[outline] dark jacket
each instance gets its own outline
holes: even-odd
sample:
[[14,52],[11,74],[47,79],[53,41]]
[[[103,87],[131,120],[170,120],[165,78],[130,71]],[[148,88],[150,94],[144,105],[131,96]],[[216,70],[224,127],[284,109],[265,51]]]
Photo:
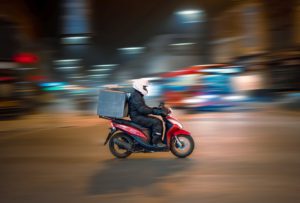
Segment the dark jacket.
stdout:
[[129,99],[129,114],[132,119],[139,116],[146,116],[149,114],[153,114],[153,108],[149,107],[145,104],[145,101],[143,96],[139,91],[135,90],[131,93],[131,95]]

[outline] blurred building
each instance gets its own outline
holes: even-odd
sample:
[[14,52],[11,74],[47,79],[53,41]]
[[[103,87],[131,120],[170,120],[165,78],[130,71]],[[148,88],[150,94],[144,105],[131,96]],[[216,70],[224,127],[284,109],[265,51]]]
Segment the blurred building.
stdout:
[[293,20],[295,32],[294,30],[294,38],[298,46],[300,45],[300,1],[298,0],[297,3],[295,11],[294,19]]
[[91,32],[89,23],[90,23],[89,9],[88,1],[82,0],[65,0],[60,2],[60,11],[61,9],[60,18],[61,23],[60,32],[60,38],[59,40],[60,48],[56,58],[57,60],[52,64],[54,65],[57,77],[63,80],[67,81],[71,81],[74,76],[79,77],[84,73],[84,69],[87,65],[87,56],[91,53],[90,49],[91,43]]
[[124,64],[122,68],[114,73],[114,79],[130,80],[129,79],[141,77],[170,71],[195,64],[203,63],[203,57],[201,56],[199,46],[200,42],[198,37],[196,33],[192,34],[171,34],[161,35],[154,37],[151,41],[146,44],[144,52],[138,55],[135,60],[131,60]]
[[299,71],[292,67],[300,65],[299,58],[299,12],[299,1],[292,0],[282,1],[277,0],[269,1],[248,0],[240,2],[233,6],[221,12],[212,19],[212,30],[211,53],[213,61],[219,63],[237,63],[242,65],[246,68],[245,73],[241,75],[241,79],[237,79],[236,86],[246,90],[299,90],[299,85],[296,81],[300,79],[294,75],[299,75]]
[[[49,64],[51,56],[51,44],[47,44],[47,39],[50,35],[51,29],[56,25],[45,28],[40,25],[44,23],[43,17],[38,15],[37,14],[45,11],[37,9],[40,7],[33,8],[32,4],[37,3],[29,0],[19,0],[11,1],[5,0],[1,1],[0,12],[1,29],[0,33],[2,42],[0,42],[2,47],[0,58],[13,62],[13,56],[22,53],[28,53],[36,55],[38,59],[34,65],[30,66],[22,64],[17,66],[25,75],[28,80],[33,80],[35,83],[37,78],[45,78],[46,74],[48,74]],[[43,14],[50,19],[52,17],[47,14],[57,12],[51,7],[48,2],[43,4],[49,11]],[[4,54],[7,56],[3,58]],[[49,22],[53,21],[52,18]]]
[[271,1],[248,0],[240,2],[240,3],[218,14],[212,21],[213,39],[211,43],[212,45],[212,54],[214,62],[227,62],[237,57],[275,51],[299,46],[299,1],[290,0],[284,1],[275,0]]
[[25,2],[21,0],[12,1],[4,0],[6,1],[1,1],[0,12],[0,18],[7,21],[14,23],[19,30],[19,33],[18,38],[24,42],[22,43],[31,42],[37,37],[37,30],[35,22],[34,16],[30,14],[30,10],[25,6]]

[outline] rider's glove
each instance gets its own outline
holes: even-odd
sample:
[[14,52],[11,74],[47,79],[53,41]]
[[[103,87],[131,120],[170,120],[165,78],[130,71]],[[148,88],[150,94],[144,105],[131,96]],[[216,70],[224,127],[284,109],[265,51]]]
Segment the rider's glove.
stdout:
[[169,114],[164,110],[163,109],[160,115],[165,117],[166,116]]
[[154,107],[153,110],[153,114],[156,115],[166,116],[167,114],[165,111],[160,108]]
[[159,108],[155,107],[152,109],[152,113],[155,115],[161,115],[162,110]]

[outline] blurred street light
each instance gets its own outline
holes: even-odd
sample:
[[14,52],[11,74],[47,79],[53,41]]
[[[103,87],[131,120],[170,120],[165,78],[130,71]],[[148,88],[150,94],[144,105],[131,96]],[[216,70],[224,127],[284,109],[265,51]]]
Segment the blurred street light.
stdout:
[[100,64],[98,65],[93,65],[93,67],[108,67],[106,68],[111,67],[115,67],[119,65],[117,64]]
[[81,59],[63,59],[59,60],[55,60],[54,63],[57,65],[67,65],[77,63],[81,61]]
[[69,66],[65,67],[58,67],[58,69],[67,70],[74,69],[78,69],[82,67],[80,66]]
[[69,37],[63,37],[61,40],[62,43],[65,44],[71,45],[84,44],[88,44],[90,39],[90,37],[88,36],[71,36]]
[[203,11],[201,10],[182,10],[184,11],[180,11],[176,12],[176,16],[177,14],[180,18],[180,21],[184,23],[198,23],[202,21],[203,19]]
[[77,79],[81,79],[85,77],[81,75],[77,75],[79,76],[71,76],[68,78]]
[[195,45],[196,43],[191,42],[188,42],[184,43],[175,43],[169,45],[171,46],[184,46]]
[[28,68],[23,67],[21,68],[15,68],[18,70],[26,71],[33,70],[37,70],[37,68],[33,67],[26,67]]
[[16,55],[13,58],[15,62],[23,64],[32,64],[37,63],[39,59],[37,55],[30,53],[20,53]]
[[97,72],[104,72],[112,70],[110,69],[93,69],[88,71]]
[[242,67],[236,66],[231,66],[233,67],[226,68],[222,68],[216,69],[218,68],[203,69],[199,70],[199,72],[206,73],[214,73],[229,74],[237,73],[241,72]]
[[126,47],[124,48],[119,48],[118,50],[125,54],[139,54],[144,52],[145,47]]
[[183,10],[185,11],[181,11],[177,12],[177,14],[182,15],[193,15],[201,13],[201,11],[199,10]]
[[107,74],[93,74],[89,76],[93,77],[104,77],[109,75]]
[[98,64],[100,65],[95,65],[91,66],[95,69],[91,69],[87,71],[93,72],[97,72],[95,73],[100,72],[107,72],[112,70],[117,66],[119,65],[117,64]]

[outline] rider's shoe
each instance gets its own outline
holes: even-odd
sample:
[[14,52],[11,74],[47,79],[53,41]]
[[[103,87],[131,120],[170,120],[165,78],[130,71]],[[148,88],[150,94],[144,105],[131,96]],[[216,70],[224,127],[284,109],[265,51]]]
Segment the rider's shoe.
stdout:
[[168,146],[167,145],[161,142],[157,142],[159,143],[153,144],[157,147],[161,147],[160,148],[164,147]]

